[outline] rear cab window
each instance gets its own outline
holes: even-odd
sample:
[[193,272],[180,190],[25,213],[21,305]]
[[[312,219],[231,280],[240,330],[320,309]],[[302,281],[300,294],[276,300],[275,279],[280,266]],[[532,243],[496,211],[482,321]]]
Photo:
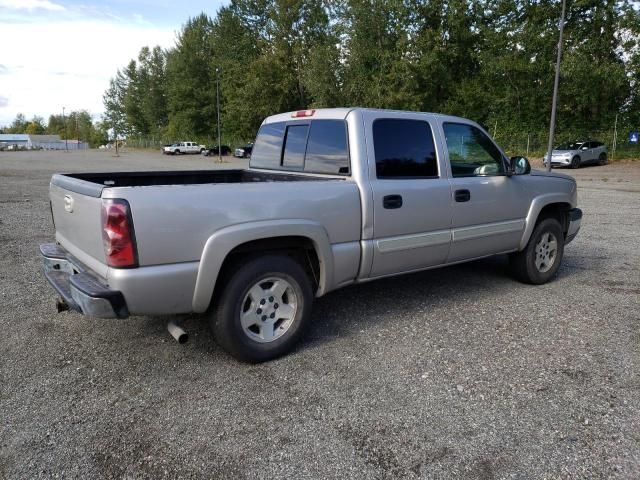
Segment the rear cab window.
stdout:
[[302,171],[306,173],[312,173],[338,175],[350,175],[346,122],[342,120],[330,120],[320,119],[308,121],[277,122],[263,125],[259,130],[253,150],[250,165],[253,168],[294,171]]

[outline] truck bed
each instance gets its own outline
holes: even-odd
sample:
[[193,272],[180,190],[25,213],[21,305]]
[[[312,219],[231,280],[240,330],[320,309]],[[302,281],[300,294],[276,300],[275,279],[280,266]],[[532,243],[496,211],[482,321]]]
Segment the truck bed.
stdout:
[[96,191],[106,187],[131,187],[177,185],[215,184],[288,181],[306,181],[321,180],[325,178],[305,175],[286,174],[254,171],[250,170],[238,169],[234,170],[169,171],[124,172],[63,174],[54,175],[52,182],[60,187],[78,191],[71,187],[74,183],[77,189],[79,182],[73,180],[81,180],[94,186],[85,185],[85,190],[77,193],[89,194],[90,189]]

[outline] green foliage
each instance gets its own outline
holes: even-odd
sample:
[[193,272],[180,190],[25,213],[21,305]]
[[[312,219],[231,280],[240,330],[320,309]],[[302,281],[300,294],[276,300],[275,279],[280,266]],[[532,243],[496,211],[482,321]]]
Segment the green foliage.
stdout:
[[[105,94],[105,126],[119,134],[168,139],[215,139],[217,126],[216,95],[216,68],[220,71],[221,118],[223,138],[252,139],[263,117],[280,112],[312,107],[359,106],[443,112],[465,116],[504,132],[544,132],[548,124],[557,44],[560,1],[488,0],[232,0],[211,19],[205,13],[188,20],[178,35],[174,49],[142,48],[140,55],[115,76]],[[629,0],[568,0],[558,116],[559,133],[610,129],[618,114],[621,125],[640,127],[640,14]]]
[[30,122],[25,126],[24,133],[32,135],[44,134],[46,129],[44,124],[44,120],[42,117],[34,116]]
[[18,113],[13,121],[8,128],[5,129],[7,133],[24,133],[29,123],[23,113]]

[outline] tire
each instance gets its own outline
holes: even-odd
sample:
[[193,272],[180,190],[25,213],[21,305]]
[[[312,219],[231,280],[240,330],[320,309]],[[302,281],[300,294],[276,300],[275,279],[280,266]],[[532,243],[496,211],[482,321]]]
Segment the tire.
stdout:
[[[233,269],[233,273],[225,278],[226,284],[217,300],[209,318],[209,324],[217,343],[232,356],[241,361],[255,363],[267,361],[281,356],[289,352],[297,343],[308,326],[313,302],[312,284],[302,266],[290,257],[282,255],[267,255],[249,260]],[[284,316],[278,318],[278,313]]]
[[605,153],[601,153],[599,156],[598,161],[598,165],[602,166],[607,164],[607,154]]
[[510,256],[510,267],[515,278],[524,283],[539,285],[548,282],[556,275],[562,261],[564,250],[564,235],[561,225],[556,218],[545,218],[537,224],[525,249]]
[[180,153],[181,153],[179,149],[178,149],[174,151],[175,156],[176,155],[180,155]]
[[200,149],[200,154],[204,154],[202,153],[206,150],[204,149]]
[[579,168],[581,160],[579,156],[574,156],[571,161],[570,166],[570,168],[575,169]]

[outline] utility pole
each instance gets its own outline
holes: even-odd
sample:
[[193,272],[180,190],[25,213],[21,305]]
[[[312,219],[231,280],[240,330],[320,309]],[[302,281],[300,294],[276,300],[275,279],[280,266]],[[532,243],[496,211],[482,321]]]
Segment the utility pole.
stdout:
[[216,66],[216,83],[217,105],[217,127],[218,149],[218,162],[222,164],[221,147],[221,138],[220,105],[219,80],[219,75],[220,69]]
[[77,142],[76,149],[79,150],[80,146],[80,136],[78,118],[78,114],[76,111],[75,121],[76,119],[76,124]]
[[611,160],[613,160],[614,159],[617,147],[617,128],[618,118],[618,114],[616,114],[614,126],[614,134],[613,141],[612,156]]
[[68,152],[67,130],[66,127],[65,111],[65,107],[62,108],[63,118],[64,133],[65,139],[65,150]]
[[559,81],[561,60],[563,40],[563,33],[565,17],[566,0],[562,0],[562,7],[561,18],[559,24],[559,36],[555,74],[551,116],[548,147],[547,171],[551,171],[551,166],[554,137],[556,122],[557,98],[558,94]]

